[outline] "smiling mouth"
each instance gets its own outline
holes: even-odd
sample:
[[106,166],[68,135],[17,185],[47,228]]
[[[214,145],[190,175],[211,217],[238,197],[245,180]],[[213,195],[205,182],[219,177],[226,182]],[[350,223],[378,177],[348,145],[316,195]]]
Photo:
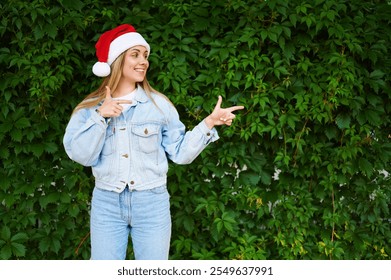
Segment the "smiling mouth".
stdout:
[[136,72],[145,72],[145,69],[135,69]]

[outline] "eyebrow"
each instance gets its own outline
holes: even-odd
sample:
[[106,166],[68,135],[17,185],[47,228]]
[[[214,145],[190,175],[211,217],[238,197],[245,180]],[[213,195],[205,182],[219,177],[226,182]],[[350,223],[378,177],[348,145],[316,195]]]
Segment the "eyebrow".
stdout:
[[[136,47],[132,48],[129,50],[141,52],[141,50]],[[146,53],[149,53],[147,52],[149,51],[145,50]]]

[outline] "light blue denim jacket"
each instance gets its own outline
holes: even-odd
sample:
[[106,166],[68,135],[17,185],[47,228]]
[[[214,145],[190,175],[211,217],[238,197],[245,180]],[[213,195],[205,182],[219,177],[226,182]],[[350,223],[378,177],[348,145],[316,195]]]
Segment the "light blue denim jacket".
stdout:
[[63,141],[66,152],[71,159],[85,166],[91,166],[97,188],[121,193],[128,184],[130,190],[142,190],[155,188],[167,184],[168,158],[178,164],[187,164],[192,162],[208,144],[218,139],[218,134],[215,129],[209,130],[204,121],[200,123],[192,130],[186,132],[184,124],[180,121],[179,116],[174,106],[162,97],[156,94],[152,95],[158,107],[150,100],[143,89],[139,86],[131,107],[116,118],[112,118],[107,121],[96,112],[98,106],[86,109],[82,109],[73,114],[67,126]]

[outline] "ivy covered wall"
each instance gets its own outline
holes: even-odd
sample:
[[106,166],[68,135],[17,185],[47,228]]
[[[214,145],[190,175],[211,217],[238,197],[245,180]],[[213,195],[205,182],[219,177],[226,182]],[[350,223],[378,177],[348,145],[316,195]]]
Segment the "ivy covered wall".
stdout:
[[190,129],[210,113],[219,95],[223,95],[223,106],[244,105],[231,127],[219,127],[220,140],[210,146],[191,165],[170,167],[168,188],[171,195],[173,231],[170,255],[172,259],[391,259],[391,222],[390,215],[391,193],[391,101],[390,73],[391,65],[391,5],[389,1],[329,0],[302,1],[269,0],[161,1],[34,0],[30,1],[8,0],[0,3],[0,218],[0,259],[89,259],[89,203],[93,185],[91,171],[67,159],[62,144],[63,134],[73,108],[86,95],[96,88],[101,81],[90,72],[95,61],[94,44],[101,33],[122,23],[131,23],[151,44],[149,79],[153,86],[167,95],[177,107],[183,122]]

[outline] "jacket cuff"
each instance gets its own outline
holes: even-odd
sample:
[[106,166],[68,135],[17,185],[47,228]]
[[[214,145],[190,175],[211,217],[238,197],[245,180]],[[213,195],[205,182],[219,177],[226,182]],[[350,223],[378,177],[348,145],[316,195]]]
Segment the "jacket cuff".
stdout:
[[198,126],[198,127],[203,135],[204,143],[206,145],[207,145],[211,142],[213,142],[219,139],[219,136],[217,131],[215,128],[209,129],[206,124],[204,119]]
[[100,124],[102,125],[106,128],[107,126],[110,122],[111,118],[105,118],[101,116],[97,110],[96,108],[92,113],[91,116],[94,122],[98,123],[96,124]]

